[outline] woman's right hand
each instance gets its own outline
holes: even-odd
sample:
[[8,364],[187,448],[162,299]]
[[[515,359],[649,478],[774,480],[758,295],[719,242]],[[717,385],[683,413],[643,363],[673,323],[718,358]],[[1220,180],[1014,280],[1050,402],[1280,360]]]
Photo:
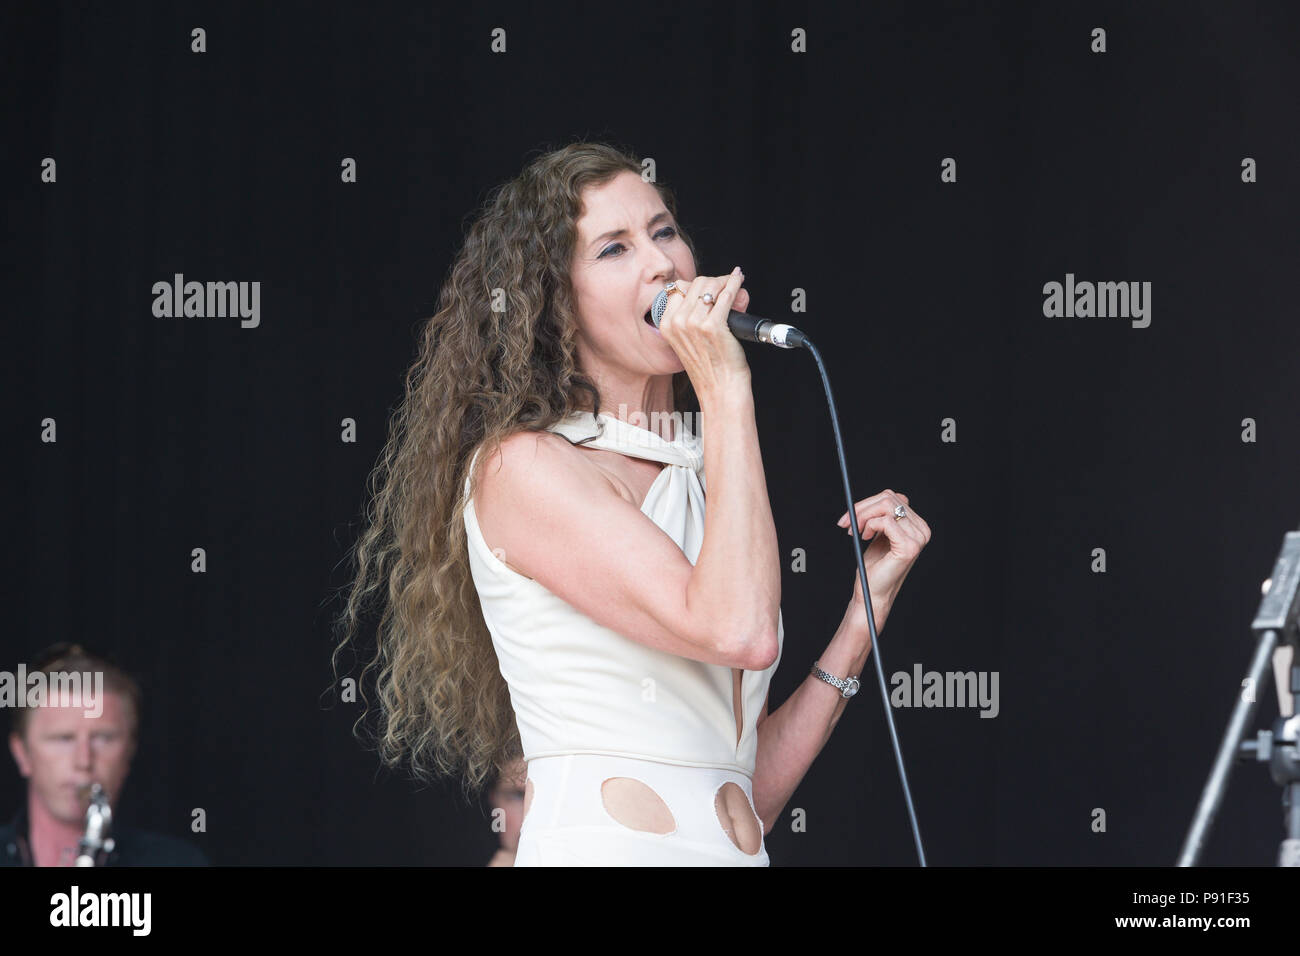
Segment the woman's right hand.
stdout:
[[[700,276],[687,282],[677,280],[676,287],[685,295],[669,294],[666,308],[659,325],[660,332],[679,357],[697,394],[703,397],[713,391],[740,383],[749,384],[750,371],[741,341],[729,330],[727,320],[730,310],[743,311],[749,300],[748,292],[740,288],[745,277],[738,267],[730,275],[718,277]],[[706,304],[701,298],[706,293],[713,293],[714,303]]]

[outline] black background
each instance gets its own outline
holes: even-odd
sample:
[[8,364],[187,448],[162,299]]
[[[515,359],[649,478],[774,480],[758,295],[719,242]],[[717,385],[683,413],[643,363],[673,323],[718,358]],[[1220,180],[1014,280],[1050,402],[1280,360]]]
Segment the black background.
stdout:
[[[486,810],[380,770],[348,733],[355,709],[328,706],[333,616],[372,468],[423,322],[476,204],[540,150],[586,136],[653,156],[711,275],[744,266],[754,314],[786,318],[812,335],[829,361],[856,497],[901,489],[934,531],[879,639],[886,675],[913,668],[1000,672],[1000,716],[950,709],[894,711],[929,861],[938,865],[1172,864],[1253,647],[1247,630],[1284,532],[1300,524],[1300,417],[1296,397],[1297,10],[1291,3],[450,5],[39,3],[6,7],[8,268],[16,456],[8,575],[17,617],[4,636],[0,666],[11,670],[53,640],[79,639],[114,655],[146,684],[145,736],[120,809],[122,820],[187,837],[219,864],[484,864],[495,843]],[[828,641],[850,595],[854,569],[828,415],[810,356],[749,345],[767,474],[783,555],[784,652],[770,700],[778,708]],[[863,687],[766,841],[774,865],[909,864],[916,860],[870,661]],[[1237,771],[1203,862],[1270,865],[1281,833],[1278,791],[1260,767]],[[179,272],[199,281],[261,281],[261,327],[241,330],[238,319],[154,318],[151,287]],[[1042,285],[1077,280],[1152,282],[1152,320],[1044,317]],[[10,761],[0,776],[0,817],[24,797]],[[191,547],[207,549],[208,573],[189,572]],[[342,157],[358,160],[358,183],[339,182]],[[339,441],[341,418],[359,422],[357,444]],[[207,810],[207,833],[188,833],[194,807]],[[207,30],[207,53],[190,53],[192,27]],[[1090,53],[1092,28],[1106,28],[1108,52]],[[957,159],[958,182],[940,182],[942,158]],[[58,421],[58,443],[39,441],[44,417]],[[44,157],[57,159],[57,184],[39,181]],[[791,290],[806,290],[807,313],[790,315]],[[1241,182],[1242,158],[1258,161],[1258,183]],[[958,443],[940,442],[941,420],[956,419]],[[493,28],[507,30],[507,53],[489,52]],[[807,53],[790,52],[793,28],[807,30]],[[792,809],[806,810],[807,832],[789,832]],[[790,571],[792,549],[806,549],[807,572]],[[1258,442],[1240,441],[1245,417],[1258,422]],[[1095,547],[1106,549],[1107,573],[1089,570]],[[1107,811],[1106,833],[1090,828],[1095,807]],[[1277,714],[1269,689],[1257,725]]]

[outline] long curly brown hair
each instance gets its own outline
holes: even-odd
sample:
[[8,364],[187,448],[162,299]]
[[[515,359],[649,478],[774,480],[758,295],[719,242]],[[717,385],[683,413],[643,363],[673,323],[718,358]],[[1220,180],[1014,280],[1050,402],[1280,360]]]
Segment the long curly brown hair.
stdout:
[[[389,437],[368,484],[373,497],[366,509],[367,527],[350,552],[355,573],[345,608],[333,621],[341,637],[331,660],[337,678],[340,652],[357,642],[359,616],[369,596],[387,582],[387,601],[376,632],[374,654],[357,675],[364,707],[353,728],[358,737],[373,744],[385,766],[404,766],[419,780],[459,775],[468,800],[522,754],[516,722],[469,569],[462,491],[473,451],[483,445],[488,459],[504,437],[521,430],[542,431],[575,410],[601,411],[598,389],[578,365],[575,344],[577,327],[570,271],[585,188],[603,185],[623,171],[642,172],[642,164],[627,151],[606,144],[580,141],[540,154],[516,178],[491,189],[441,287],[438,310],[422,328],[417,358],[405,378],[405,395],[390,423]],[[684,371],[672,380],[676,410],[695,411],[699,405]],[[678,219],[673,190],[654,182],[666,207]],[[678,229],[694,257],[696,248],[684,229]],[[379,706],[370,707],[370,683]]]

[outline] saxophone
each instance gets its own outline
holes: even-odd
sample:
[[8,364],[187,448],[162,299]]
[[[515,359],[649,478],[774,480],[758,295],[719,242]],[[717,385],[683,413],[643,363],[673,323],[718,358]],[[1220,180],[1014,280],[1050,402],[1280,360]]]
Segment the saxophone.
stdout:
[[96,783],[78,789],[83,794],[89,789],[90,802],[86,812],[86,826],[84,834],[79,843],[79,852],[74,865],[78,867],[88,867],[101,866],[109,853],[113,850],[114,842],[110,835],[112,818],[111,809],[106,795],[100,783]]

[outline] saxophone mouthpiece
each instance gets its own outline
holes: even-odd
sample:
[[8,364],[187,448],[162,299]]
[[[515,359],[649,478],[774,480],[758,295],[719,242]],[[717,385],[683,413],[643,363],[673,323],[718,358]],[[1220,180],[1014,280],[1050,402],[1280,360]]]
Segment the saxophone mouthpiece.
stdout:
[[100,865],[100,860],[104,854],[112,852],[114,842],[111,838],[112,813],[105,791],[99,783],[80,785],[76,788],[79,795],[90,795],[86,813],[86,821],[85,832],[79,843],[79,852],[74,865],[80,867]]

